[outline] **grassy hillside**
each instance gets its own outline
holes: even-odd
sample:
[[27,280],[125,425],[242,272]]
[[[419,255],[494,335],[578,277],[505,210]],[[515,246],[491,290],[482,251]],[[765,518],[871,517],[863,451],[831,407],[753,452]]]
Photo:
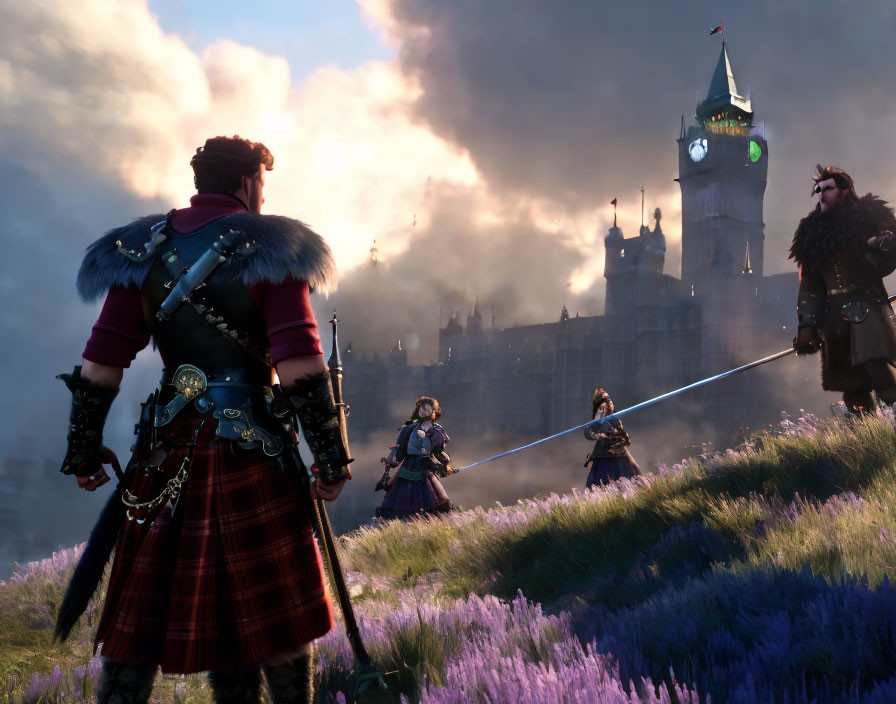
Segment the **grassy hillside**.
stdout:
[[[888,417],[854,423],[810,417],[790,421],[734,450],[691,458],[681,464],[604,490],[542,497],[505,507],[458,512],[444,519],[361,529],[343,538],[343,553],[369,649],[393,686],[412,701],[501,703],[606,701],[753,702],[896,702],[896,591],[889,580],[896,569],[896,433]],[[0,699],[74,701],[90,692],[96,667],[88,647],[93,621],[86,618],[70,644],[51,646],[52,616],[71,566],[72,553],[22,568],[18,576],[0,588]],[[349,687],[351,657],[343,634],[336,629],[318,644],[319,701],[341,701]],[[168,677],[159,679],[154,701],[206,702],[210,695],[201,677]],[[480,470],[486,487],[488,467]]]

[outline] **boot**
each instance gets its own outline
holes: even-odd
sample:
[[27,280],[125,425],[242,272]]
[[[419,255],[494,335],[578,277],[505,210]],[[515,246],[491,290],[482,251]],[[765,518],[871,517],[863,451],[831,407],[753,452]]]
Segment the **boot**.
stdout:
[[213,697],[216,704],[258,704],[260,692],[260,673],[258,665],[249,665],[236,670],[213,670],[209,672],[208,676],[212,689]]
[[876,409],[875,399],[873,395],[869,390],[864,392],[848,392],[843,394],[843,400],[847,410],[847,417],[857,420],[866,417],[875,415]]
[[157,665],[139,665],[120,662],[110,658],[102,657],[102,667],[97,688],[97,704],[147,704],[151,693],[153,682],[157,669]]
[[274,704],[312,704],[313,692],[313,670],[311,653],[298,657],[287,663],[279,665],[263,665]]

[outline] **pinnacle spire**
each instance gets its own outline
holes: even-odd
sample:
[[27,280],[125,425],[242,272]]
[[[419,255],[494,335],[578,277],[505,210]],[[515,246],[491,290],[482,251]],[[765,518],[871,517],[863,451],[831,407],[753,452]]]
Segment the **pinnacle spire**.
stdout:
[[737,88],[727,51],[726,45],[723,41],[721,52],[707,94],[707,100],[713,100],[720,97],[738,96]]
[[737,88],[727,50],[727,44],[723,42],[719,58],[705,98],[697,107],[697,118],[705,126],[709,126],[715,123],[721,123],[726,127],[748,127],[752,122],[753,112],[750,98],[739,94]]

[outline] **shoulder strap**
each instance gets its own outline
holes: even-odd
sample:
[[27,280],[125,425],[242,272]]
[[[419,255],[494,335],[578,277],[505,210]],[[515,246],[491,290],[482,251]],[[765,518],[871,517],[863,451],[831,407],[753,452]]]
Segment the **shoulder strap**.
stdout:
[[216,269],[234,255],[245,256],[255,251],[255,245],[247,241],[241,231],[231,230],[212,241],[208,248],[193,262],[181,269],[181,263],[174,255],[164,258],[165,267],[173,277],[171,291],[155,315],[163,317],[169,317],[182,303],[189,301],[194,290],[203,284]]

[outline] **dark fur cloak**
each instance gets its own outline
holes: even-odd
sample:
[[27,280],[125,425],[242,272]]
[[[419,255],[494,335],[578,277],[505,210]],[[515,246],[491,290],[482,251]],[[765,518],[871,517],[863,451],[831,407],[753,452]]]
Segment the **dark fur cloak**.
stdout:
[[[249,241],[257,243],[258,249],[251,255],[230,257],[223,266],[228,270],[239,275],[243,283],[248,286],[264,282],[279,283],[290,277],[307,281],[312,288],[331,292],[336,287],[336,267],[330,248],[320,236],[298,220],[282,216],[247,213],[238,213],[213,220],[215,226],[241,231]],[[114,286],[142,286],[156,257],[151,255],[140,261],[133,261],[121,254],[116,243],[120,239],[123,249],[145,252],[152,236],[151,227],[165,221],[165,215],[157,214],[140,218],[125,226],[113,229],[88,247],[77,278],[77,292],[87,302],[92,302],[104,295]]]
[[896,233],[896,216],[887,202],[869,193],[859,199],[848,202],[834,215],[823,214],[818,206],[807,216],[801,220],[795,232],[790,251],[790,258],[795,260],[798,265],[807,272],[816,273],[827,259],[842,248],[857,234],[867,237],[874,236],[885,229]]

